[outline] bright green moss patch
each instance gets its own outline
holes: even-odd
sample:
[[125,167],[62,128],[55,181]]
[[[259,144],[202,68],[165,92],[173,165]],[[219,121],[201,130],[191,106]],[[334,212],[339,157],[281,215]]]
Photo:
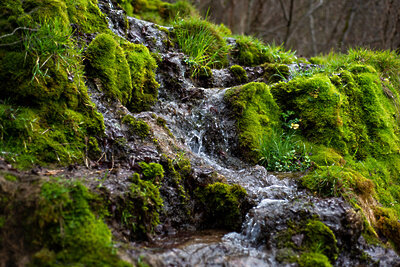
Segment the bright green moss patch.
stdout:
[[[95,109],[88,96],[83,77],[82,57],[81,52],[72,36],[72,29],[67,10],[70,1],[44,1],[13,1],[12,6],[8,1],[0,4],[0,9],[13,16],[7,21],[1,20],[7,33],[19,26],[23,26],[35,29],[31,30],[18,31],[8,40],[0,40],[4,42],[22,40],[22,42],[0,48],[0,79],[4,81],[3,89],[0,94],[0,115],[1,135],[0,146],[8,161],[22,168],[27,168],[34,164],[44,164],[55,163],[64,165],[75,162],[82,162],[87,157],[99,157],[97,142],[93,137],[102,135],[104,130],[103,118]],[[87,141],[92,136],[91,142]]]
[[367,197],[374,194],[374,184],[371,180],[366,178],[358,172],[350,168],[338,166],[322,166],[317,170],[301,178],[302,184],[313,192],[317,192],[319,195],[326,196],[343,196],[350,199],[354,194]]
[[[92,204],[96,197],[88,191],[86,187],[77,182],[67,182],[56,179],[51,179],[45,182],[37,180],[33,183],[22,182],[22,178],[20,183],[10,186],[6,186],[7,180],[1,180],[2,197],[0,203],[0,217],[7,216],[2,226],[4,240],[0,240],[2,252],[8,252],[4,258],[4,262],[13,263],[21,262],[19,257],[23,252],[29,262],[29,266],[130,266],[126,262],[120,261],[113,246],[111,232],[103,221],[100,215],[95,213]],[[8,232],[13,233],[12,235],[5,234]],[[8,201],[3,201],[6,197]]]
[[[131,238],[135,239],[137,238],[142,239],[146,239],[148,235],[152,234],[155,226],[159,225],[159,212],[161,211],[163,204],[163,200],[161,199],[158,186],[157,186],[150,181],[142,180],[137,172],[136,173],[132,175],[131,182],[130,191],[126,192],[121,198],[121,204],[118,208],[118,216],[120,219],[121,223],[128,227],[131,232]],[[146,175],[160,175],[160,169],[157,164],[156,168],[152,168],[155,166],[149,166],[150,170],[144,166],[144,168]]]
[[34,255],[33,260],[33,266],[51,266],[57,263],[68,264],[80,264],[88,266],[104,265],[129,266],[128,264],[123,262],[114,254],[111,239],[111,233],[106,224],[92,213],[89,203],[93,196],[89,193],[85,187],[79,184],[63,184],[60,182],[47,182],[42,185],[41,190],[41,199],[35,217],[37,221],[39,229],[35,234],[40,243],[44,244],[44,248]]
[[[287,229],[280,232],[277,236],[278,248],[285,249],[280,254],[281,261],[296,262],[301,266],[313,266],[312,263],[318,266],[332,266],[339,254],[336,237],[330,228],[316,218],[298,222],[289,222]],[[302,236],[301,242],[294,244],[293,237],[297,235]]]
[[260,65],[267,62],[274,63],[272,62],[285,63],[293,63],[296,59],[294,53],[290,51],[284,51],[282,46],[270,45],[266,45],[261,41],[253,37],[249,36],[239,35],[241,36],[234,36],[236,39],[236,46],[232,53],[233,58],[237,60],[240,65],[245,66],[255,66]]
[[161,180],[164,176],[164,171],[163,166],[157,163],[152,163],[140,162],[139,164],[142,170],[143,175],[144,179],[149,180],[157,184],[161,182]]
[[91,33],[100,32],[111,32],[108,28],[108,23],[104,14],[100,10],[98,6],[98,0],[64,0],[67,6],[67,10],[70,22],[78,25],[78,30],[81,32]]
[[289,77],[289,68],[287,65],[275,63],[267,63],[262,65],[264,69],[264,79],[270,84],[272,84],[281,81],[286,81]]
[[263,83],[251,83],[228,90],[225,95],[225,99],[231,107],[237,119],[237,126],[239,134],[240,157],[252,162],[257,162],[261,157],[259,150],[261,141],[264,136],[268,136],[271,132],[271,127],[279,125],[280,110],[273,98],[267,85]]
[[303,253],[300,257],[298,261],[299,266],[302,267],[331,267],[332,265],[329,261],[329,259],[324,255],[320,253],[310,252],[306,252],[308,253]]
[[344,155],[355,153],[358,158],[364,158],[367,154],[382,155],[398,151],[398,138],[395,133],[398,127],[393,117],[395,113],[395,106],[392,100],[388,99],[383,92],[379,76],[374,73],[365,72],[357,74],[352,74],[347,71],[342,71],[340,75],[341,81],[335,86],[326,74],[317,74],[311,77],[300,77],[285,83],[280,83],[272,87],[271,91],[279,104],[284,110],[289,108],[297,113],[302,120],[301,127],[302,133],[311,141],[332,147]]
[[127,106],[131,111],[136,112],[147,110],[157,101],[159,84],[155,81],[155,73],[157,66],[156,61],[145,46],[141,44],[124,43],[122,47],[124,51],[129,68],[132,85],[132,97],[127,105]]
[[237,65],[234,65],[230,67],[230,71],[234,77],[237,82],[242,83],[246,83],[248,81],[248,77],[246,71],[241,66]]
[[229,229],[239,229],[243,219],[243,210],[247,193],[240,185],[229,185],[218,182],[216,183],[207,185],[206,187],[196,189],[196,194],[200,201],[205,207],[209,222],[215,226],[223,227]]
[[131,80],[129,66],[122,49],[114,38],[114,37],[108,34],[100,34],[91,42],[86,52],[86,57],[88,61],[87,71],[88,77],[100,79],[103,87],[103,91],[111,98],[115,98],[121,101],[121,103],[125,105],[131,99],[132,87],[132,82]]
[[130,134],[139,136],[139,137],[143,139],[150,135],[150,128],[147,123],[141,120],[137,119],[131,115],[127,115],[122,119],[122,123],[128,125],[129,130]]
[[144,20],[153,22],[160,25],[167,25],[172,23],[174,19],[178,17],[182,17],[199,16],[197,11],[188,1],[184,0],[178,0],[173,3],[169,3],[164,1],[158,0],[117,0],[117,2],[126,12],[128,16],[132,16]]
[[149,51],[144,45],[125,43],[121,46],[112,35],[106,34],[100,34],[91,42],[87,50],[86,55],[88,61],[87,68],[88,77],[100,79],[103,90],[109,98],[118,99],[122,104],[127,106],[131,111],[138,112],[149,109],[157,100],[159,84],[155,80],[155,76],[154,72],[157,67],[155,59],[151,55]]

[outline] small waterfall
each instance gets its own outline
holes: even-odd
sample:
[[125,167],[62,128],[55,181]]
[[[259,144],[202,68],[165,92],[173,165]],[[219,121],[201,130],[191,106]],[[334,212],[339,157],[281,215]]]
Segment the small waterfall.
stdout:
[[[245,188],[255,206],[248,212],[240,233],[200,232],[190,234],[193,241],[181,241],[171,247],[163,248],[142,249],[128,248],[129,253],[137,258],[141,254],[152,266],[281,266],[276,257],[281,252],[277,246],[277,235],[288,228],[289,223],[317,217],[334,232],[338,239],[338,246],[344,249],[337,260],[336,265],[352,266],[359,263],[345,248],[351,240],[352,250],[367,254],[383,266],[389,266],[400,262],[399,258],[392,252],[383,251],[379,247],[367,246],[358,228],[354,226],[362,219],[356,215],[352,207],[340,198],[321,199],[301,190],[294,179],[279,178],[269,173],[261,166],[250,166],[242,161],[236,156],[239,152],[235,119],[224,101],[224,95],[234,83],[226,81],[229,77],[228,70],[213,70],[216,76],[211,83],[213,88],[201,88],[196,83],[196,79],[189,77],[188,67],[185,63],[183,54],[174,49],[165,46],[166,34],[150,23],[128,17],[130,24],[126,38],[130,41],[144,43],[152,52],[162,52],[156,80],[160,83],[159,102],[152,108],[152,114],[165,120],[167,126],[174,135],[174,141],[191,159],[192,164],[214,170],[226,178],[226,182],[239,184]],[[107,105],[96,90],[91,90],[91,98],[104,117],[106,126],[106,135],[115,138],[126,135],[115,117],[115,110],[111,107],[119,105]],[[113,6],[111,1],[102,1],[103,11],[108,14],[111,29],[120,34],[122,28],[116,23],[121,16]],[[262,68],[246,69],[253,81],[262,75]],[[138,155],[137,148],[133,142],[129,153]],[[151,117],[147,112],[136,116]],[[127,115],[128,111],[124,107],[120,107]],[[282,266],[295,266],[290,263]],[[108,3],[107,9],[103,3]]]

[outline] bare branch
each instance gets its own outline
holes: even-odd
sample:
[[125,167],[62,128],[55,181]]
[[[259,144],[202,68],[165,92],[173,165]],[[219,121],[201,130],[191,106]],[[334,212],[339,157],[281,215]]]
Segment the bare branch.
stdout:
[[35,29],[23,27],[19,27],[15,29],[14,29],[12,33],[8,34],[7,34],[0,36],[0,39],[8,37],[13,35],[19,30],[25,30],[34,31],[38,31],[38,29]]

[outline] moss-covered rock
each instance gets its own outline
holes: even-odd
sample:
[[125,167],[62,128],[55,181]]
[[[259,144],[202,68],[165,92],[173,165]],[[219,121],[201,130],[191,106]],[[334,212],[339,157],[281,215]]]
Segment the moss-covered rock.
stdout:
[[287,65],[275,63],[267,63],[262,65],[264,69],[264,80],[271,84],[281,81],[286,81],[289,77],[289,68]]
[[[161,210],[163,205],[163,201],[160,195],[159,189],[153,182],[140,179],[140,174],[136,173],[131,176],[131,183],[130,190],[120,197],[116,215],[121,222],[126,227],[128,227],[131,232],[130,237],[133,239],[145,239],[153,233],[154,229],[159,223],[159,213]],[[147,175],[154,175],[147,172],[149,170],[145,168]],[[159,173],[155,174],[159,176]]]
[[329,260],[324,254],[312,252],[306,252],[308,253],[303,253],[300,257],[298,261],[299,266],[302,267],[331,267],[332,265],[329,261]]
[[241,84],[244,83],[246,83],[248,81],[248,77],[246,71],[239,65],[234,65],[229,68],[231,69],[229,69],[232,74],[237,82]]
[[117,0],[117,3],[126,11],[127,15],[135,17],[162,25],[167,25],[172,23],[178,16],[181,17],[198,16],[198,12],[189,1],[183,0],[179,0],[172,3],[167,2],[159,0]]
[[[7,152],[7,159],[21,167],[28,167],[34,164],[47,164],[51,163],[66,164],[74,162],[81,162],[88,156],[95,158],[100,156],[96,150],[96,139],[91,139],[90,146],[87,141],[89,136],[96,137],[102,136],[104,131],[103,118],[95,109],[89,98],[83,77],[82,58],[81,51],[77,47],[77,41],[72,39],[72,28],[70,24],[74,19],[67,10],[73,5],[72,1],[55,0],[51,1],[31,1],[8,1],[0,3],[0,9],[11,17],[1,22],[6,32],[10,32],[18,26],[34,28],[34,31],[17,31],[9,39],[5,38],[1,42],[24,40],[24,42],[0,47],[0,79],[6,82],[0,94],[2,135],[1,144],[2,150]],[[97,5],[91,5],[92,8],[81,10],[81,14],[97,16],[99,12]],[[107,26],[107,22],[99,17],[99,25],[103,22],[104,30]],[[89,1],[80,1],[83,3],[89,4]]]
[[245,207],[245,199],[247,192],[240,185],[230,185],[218,182],[210,184],[203,188],[199,187],[195,192],[199,200],[205,207],[207,219],[208,223],[215,227],[223,227],[229,229],[236,230],[240,229],[244,214],[243,210]]
[[140,162],[139,164],[142,170],[143,175],[145,180],[150,180],[155,183],[158,184],[164,176],[164,171],[163,166],[157,163],[152,163]]
[[[338,256],[339,251],[336,238],[332,230],[318,219],[312,219],[289,223],[287,229],[279,232],[276,238],[278,243],[277,244],[278,248],[284,249],[280,254],[280,260],[284,262],[297,262],[301,266],[313,266],[312,263],[318,266],[332,266],[331,263],[334,263]],[[295,243],[294,243],[295,239],[299,240]]]
[[127,106],[131,111],[136,112],[147,110],[157,101],[159,84],[155,81],[155,73],[157,66],[156,61],[147,48],[141,44],[124,43],[122,47],[124,51],[129,67],[132,84],[132,97],[127,105]]
[[[3,252],[8,251],[7,257],[3,258],[3,262],[16,263],[20,261],[18,257],[19,253],[24,253],[30,261],[30,266],[62,266],[66,265],[103,266],[130,266],[125,262],[121,261],[115,253],[113,246],[111,232],[101,217],[91,205],[95,201],[96,197],[88,191],[86,187],[77,182],[64,182],[60,179],[51,179],[45,182],[39,180],[34,183],[27,183],[26,179],[22,179],[20,184],[13,186],[8,186],[6,181],[0,178],[2,196],[7,196],[7,202],[0,203],[0,215],[7,215],[1,234],[5,241],[15,245],[15,247],[0,246]],[[29,194],[20,195],[15,193],[19,190],[29,190]],[[22,241],[24,246],[19,245]],[[10,236],[8,232],[14,233]]]
[[395,107],[393,102],[384,95],[378,75],[368,72],[353,74],[347,71],[341,71],[341,82],[334,85],[326,74],[317,74],[309,78],[305,77],[297,78],[286,83],[282,82],[272,87],[271,91],[279,104],[284,110],[289,109],[293,110],[302,118],[301,128],[302,132],[306,137],[314,142],[333,147],[343,154],[355,153],[358,158],[364,158],[367,154],[382,155],[392,152],[398,151],[398,138],[395,133],[398,129],[394,118],[388,114],[394,114]]
[[122,104],[126,105],[131,98],[132,90],[132,84],[129,66],[122,49],[114,37],[108,34],[100,34],[91,42],[86,52],[86,57],[88,61],[87,70],[88,77],[93,78],[99,78],[103,87],[102,90],[111,98],[115,98],[121,101]]
[[150,135],[150,128],[148,124],[144,121],[139,119],[137,119],[131,115],[127,115],[123,117],[122,122],[124,124],[128,125],[128,127],[130,134],[138,136],[143,139]]
[[293,52],[288,51],[284,51],[281,46],[270,45],[266,45],[261,41],[253,37],[249,36],[239,35],[241,36],[235,36],[236,41],[236,45],[232,52],[233,58],[238,61],[239,64],[243,66],[257,66],[267,62],[271,63],[275,62],[286,63],[293,63],[296,59]]
[[263,83],[250,83],[242,86],[233,88],[228,90],[225,95],[225,99],[229,104],[236,117],[237,122],[236,123],[239,134],[238,133],[238,138],[240,150],[237,155],[243,159],[252,162],[258,162],[261,156],[259,150],[260,146],[260,142],[264,136],[268,136],[271,132],[272,127],[279,125],[280,108],[279,108],[270,92],[269,87]]

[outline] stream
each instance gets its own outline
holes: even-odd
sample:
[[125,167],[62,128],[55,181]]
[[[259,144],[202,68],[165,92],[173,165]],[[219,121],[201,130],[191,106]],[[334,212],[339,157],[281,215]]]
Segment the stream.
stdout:
[[[132,115],[147,121],[151,125],[154,116],[163,118],[174,137],[168,137],[161,131],[154,131],[154,136],[163,143],[172,143],[182,151],[190,159],[193,168],[205,169],[216,172],[225,178],[228,184],[238,184],[244,187],[253,206],[248,213],[239,232],[229,232],[217,230],[183,231],[156,239],[153,244],[145,246],[134,243],[124,244],[122,255],[126,258],[137,259],[139,256],[152,266],[298,266],[293,263],[282,263],[278,260],[288,253],[287,249],[277,246],[279,233],[287,229],[289,223],[317,217],[332,230],[337,239],[337,244],[340,250],[339,257],[335,262],[335,266],[352,266],[362,263],[360,255],[367,254],[376,266],[395,266],[400,263],[399,257],[391,250],[367,244],[362,236],[363,222],[361,215],[356,211],[342,198],[322,198],[316,197],[300,188],[296,182],[296,174],[280,174],[279,177],[266,171],[262,166],[250,166],[238,159],[238,145],[235,121],[224,101],[224,94],[230,87],[236,85],[228,69],[213,70],[213,77],[207,82],[208,88],[204,88],[202,83],[189,77],[188,67],[184,62],[184,55],[174,48],[166,48],[164,40],[169,36],[151,23],[128,17],[130,27],[125,38],[134,43],[144,43],[152,52],[160,52],[162,59],[157,72],[157,80],[160,84],[158,102],[151,111]],[[106,134],[111,140],[125,135],[116,115],[115,105],[103,101],[99,92],[89,85],[92,100],[103,115],[106,127]],[[109,1],[100,1],[99,7],[108,17],[110,28],[117,34],[121,35],[122,15]],[[161,157],[151,149],[146,150],[146,144],[139,145],[128,141],[128,162],[144,158],[156,161]],[[251,82],[262,77],[262,69],[256,68],[245,68]],[[301,244],[303,236],[292,236],[293,242]],[[111,150],[110,144],[105,144],[103,148]],[[130,113],[123,106],[124,114]]]

